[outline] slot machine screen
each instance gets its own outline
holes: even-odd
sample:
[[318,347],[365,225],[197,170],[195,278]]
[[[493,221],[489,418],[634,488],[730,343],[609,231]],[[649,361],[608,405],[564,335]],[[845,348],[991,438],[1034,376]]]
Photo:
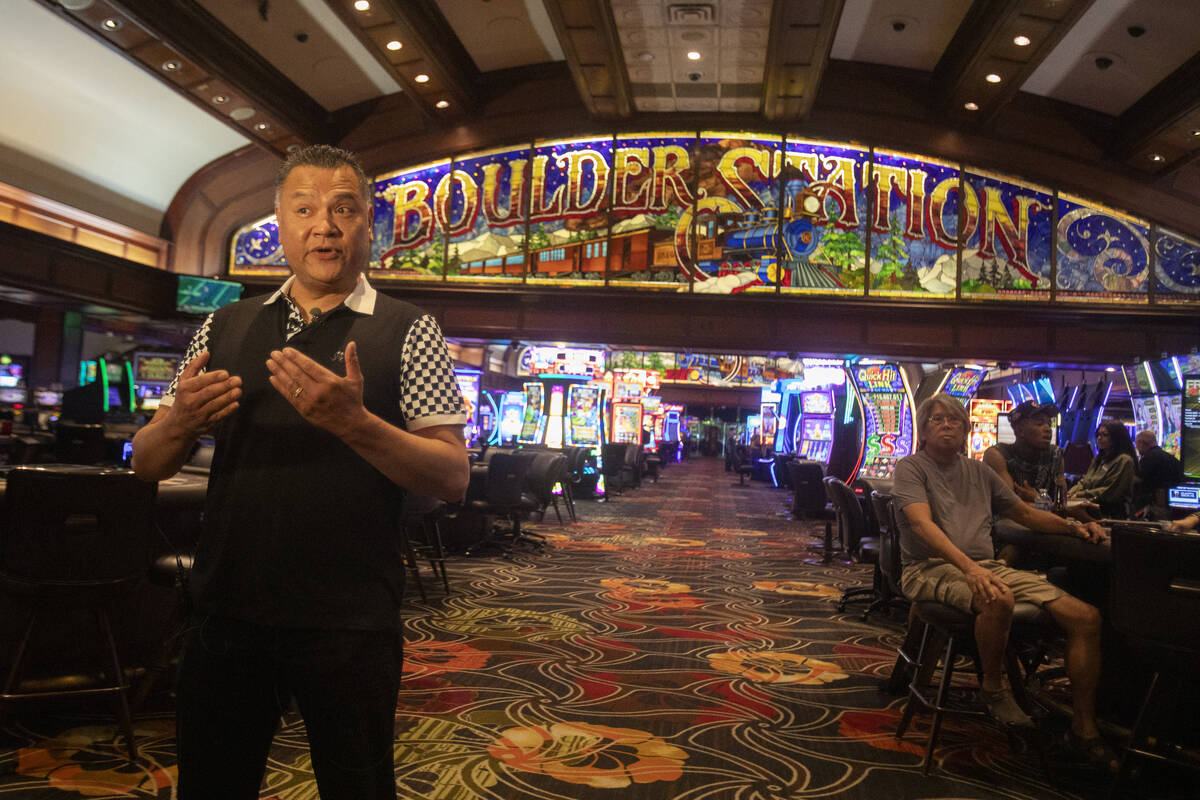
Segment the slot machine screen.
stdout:
[[34,391],[34,401],[37,406],[59,406],[62,402],[62,392],[52,390],[40,389]]
[[812,418],[803,420],[802,439],[816,441],[832,441],[833,433],[832,420],[825,418]]
[[1181,417],[1182,447],[1182,461],[1185,474],[1192,478],[1200,478],[1200,374],[1184,375],[1183,404]]
[[155,383],[167,385],[174,379],[181,360],[181,356],[170,354],[144,353],[134,353],[134,380],[136,384]]
[[24,389],[5,387],[0,388],[0,403],[13,404],[21,404],[25,402],[25,393]]
[[828,393],[822,392],[805,393],[801,397],[801,410],[803,414],[817,414],[832,415],[833,411],[831,397]]

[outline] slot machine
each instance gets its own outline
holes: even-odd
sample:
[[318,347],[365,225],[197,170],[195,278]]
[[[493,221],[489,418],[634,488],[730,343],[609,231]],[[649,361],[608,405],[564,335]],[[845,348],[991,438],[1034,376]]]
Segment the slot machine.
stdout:
[[525,404],[526,400],[524,392],[510,391],[503,394],[500,404],[499,437],[499,445],[515,443],[521,434],[525,412]]
[[849,370],[853,384],[863,410],[862,449],[857,476],[869,480],[890,482],[897,461],[913,452],[916,443],[914,409],[906,377],[898,364],[869,359],[860,359],[852,364]]
[[480,442],[479,403],[481,372],[477,370],[455,369],[455,375],[457,384],[466,404],[466,412],[468,420],[464,428],[464,437],[468,447],[476,446]]
[[152,412],[159,407],[161,399],[176,375],[181,359],[179,354],[143,352],[135,352],[133,362],[134,398],[136,407],[143,412]]
[[524,383],[524,400],[520,431],[517,437],[517,442],[521,444],[541,444],[545,433],[546,416],[543,412],[544,392],[544,384],[538,381]]
[[834,398],[831,390],[804,391],[800,395],[800,411],[793,430],[794,451],[800,458],[819,462],[828,465],[833,446],[834,436]]

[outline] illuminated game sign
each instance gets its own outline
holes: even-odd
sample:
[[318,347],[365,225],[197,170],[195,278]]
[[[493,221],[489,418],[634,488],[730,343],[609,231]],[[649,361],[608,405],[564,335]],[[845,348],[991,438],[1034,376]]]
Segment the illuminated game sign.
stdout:
[[543,409],[543,384],[539,382],[524,383],[525,400],[523,412],[521,430],[517,441],[523,444],[533,444],[540,443],[542,435]]
[[601,350],[574,348],[531,347],[529,355],[529,375],[554,375],[583,377],[589,379],[599,377],[605,370],[605,353]]
[[601,390],[598,386],[583,384],[573,384],[568,390],[569,423],[568,428],[568,444],[591,447],[601,444]]
[[863,453],[859,475],[864,478],[891,479],[897,460],[912,453],[915,440],[910,395],[901,370],[894,364],[860,364],[853,366],[852,373],[864,411]]
[[965,403],[973,396],[978,389],[988,370],[966,367],[960,367],[950,371],[943,384],[941,390],[959,399]]

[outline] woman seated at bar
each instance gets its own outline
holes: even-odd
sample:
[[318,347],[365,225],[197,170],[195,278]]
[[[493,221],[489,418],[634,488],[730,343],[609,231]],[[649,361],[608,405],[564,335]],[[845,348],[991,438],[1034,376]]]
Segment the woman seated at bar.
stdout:
[[1132,496],[1133,483],[1136,470],[1135,451],[1127,430],[1120,422],[1110,420],[1101,424],[1096,433],[1098,451],[1081,479],[1067,491],[1068,500],[1082,500],[1095,504],[1105,517],[1124,517],[1128,515],[1128,504]]

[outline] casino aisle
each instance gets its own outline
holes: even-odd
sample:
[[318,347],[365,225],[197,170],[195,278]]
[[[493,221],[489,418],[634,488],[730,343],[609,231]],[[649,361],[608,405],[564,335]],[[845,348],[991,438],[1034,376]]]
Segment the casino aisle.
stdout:
[[[445,800],[488,798],[690,800],[702,798],[1074,798],[1093,788],[1084,772],[1056,771],[1061,788],[1049,788],[1033,754],[1012,752],[1004,735],[985,723],[946,721],[934,777],[921,777],[921,733],[899,742],[892,737],[903,701],[878,691],[891,667],[901,625],[878,614],[865,624],[858,613],[835,613],[842,588],[870,581],[870,569],[838,560],[821,566],[818,525],[791,520],[789,494],[756,481],[741,486],[719,459],[694,459],[666,467],[660,479],[605,503],[579,502],[579,523],[563,526],[549,520],[532,526],[550,539],[548,550],[511,559],[454,557],[449,564],[453,593],[447,598],[427,578],[428,604],[409,596],[404,684],[398,710],[397,777],[400,797]],[[136,723],[144,761],[131,769],[114,746],[111,717],[94,715],[10,719],[0,755],[0,798],[175,797],[172,723],[168,713],[147,714]],[[302,722],[290,717],[276,739],[263,798],[314,799]]]

